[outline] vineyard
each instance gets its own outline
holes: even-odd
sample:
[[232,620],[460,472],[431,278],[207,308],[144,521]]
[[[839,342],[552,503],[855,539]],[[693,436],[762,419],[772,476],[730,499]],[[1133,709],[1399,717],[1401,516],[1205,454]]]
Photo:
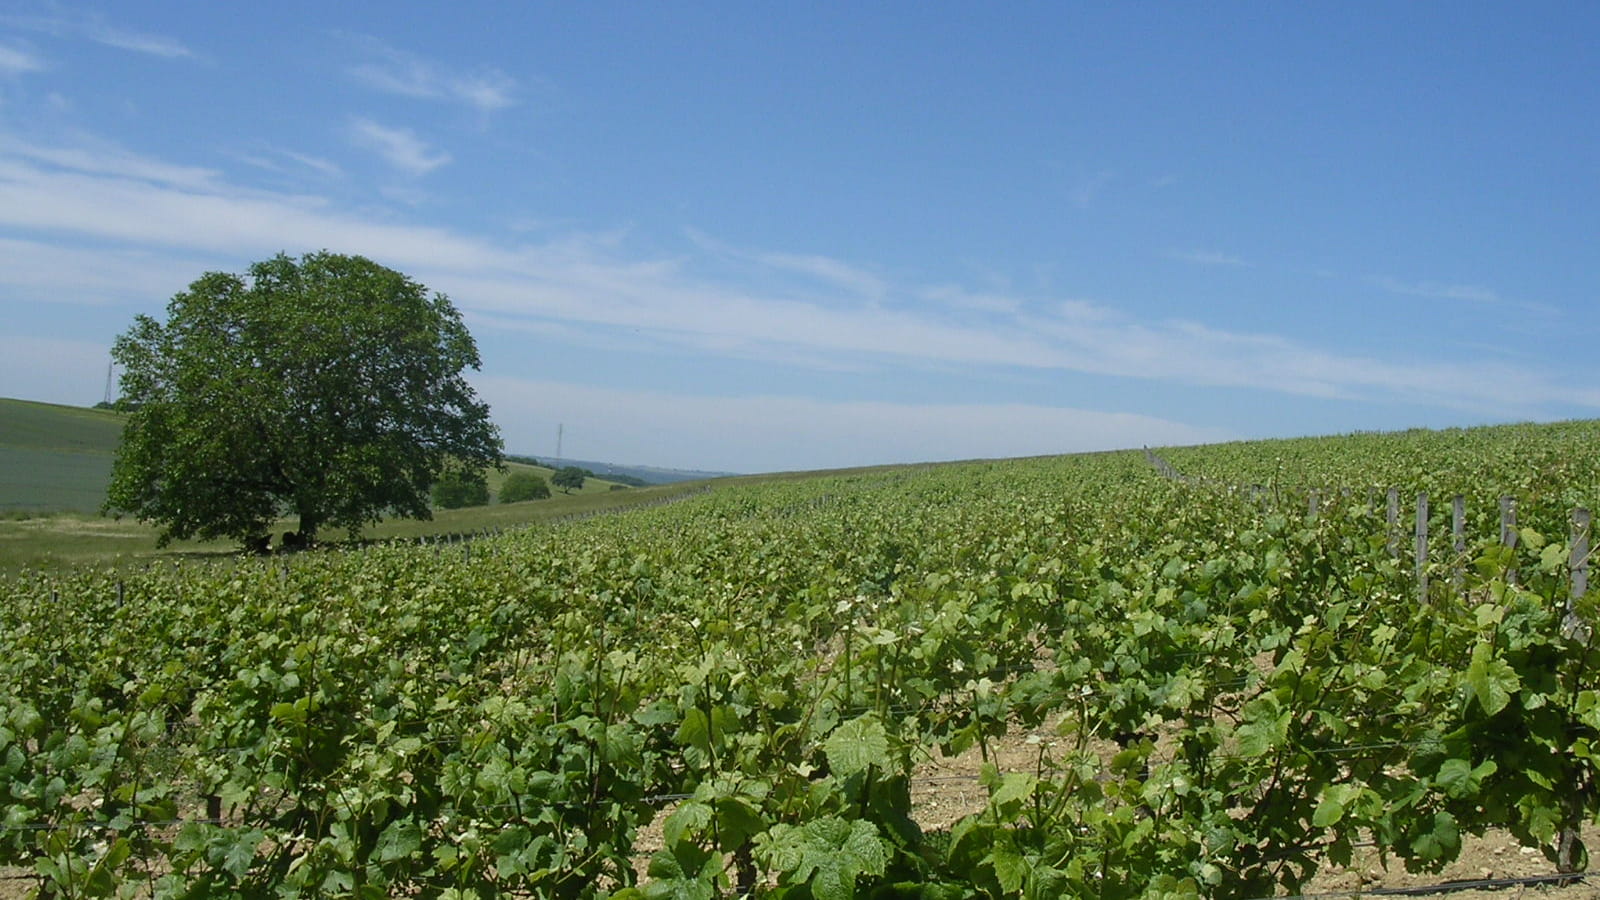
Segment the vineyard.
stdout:
[[[1465,836],[1503,830],[1548,857],[1550,872],[1581,872],[1588,861],[1578,832],[1600,814],[1600,666],[1591,637],[1598,599],[1586,587],[1587,509],[1600,508],[1600,422],[1163,449],[1157,466],[1142,452],[921,467],[759,483],[722,483],[672,504],[448,545],[398,546],[119,571],[25,573],[0,584],[0,867],[43,897],[244,896],[670,898],[1258,897],[1297,891],[1319,870],[1372,846],[1395,866],[1434,873],[1456,858]],[[983,807],[933,827],[912,803],[920,766],[936,755],[981,754],[1026,731],[1031,766],[982,766]]]

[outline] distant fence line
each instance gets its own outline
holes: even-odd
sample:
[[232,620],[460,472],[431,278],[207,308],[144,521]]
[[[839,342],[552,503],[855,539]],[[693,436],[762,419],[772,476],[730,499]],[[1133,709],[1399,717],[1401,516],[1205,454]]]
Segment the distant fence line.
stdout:
[[[1577,507],[1570,510],[1567,570],[1570,586],[1563,629],[1570,634],[1587,636],[1590,626],[1579,621],[1574,612],[1575,603],[1588,591],[1588,574],[1591,545],[1592,516],[1589,508]],[[1412,554],[1418,603],[1429,603],[1430,577],[1430,522],[1431,502],[1429,492],[1419,492],[1415,497]],[[1452,567],[1452,585],[1459,591],[1464,581],[1464,565],[1467,549],[1465,495],[1457,494],[1451,497],[1451,546],[1455,556]],[[1390,556],[1398,560],[1402,555],[1401,496],[1398,488],[1389,488],[1384,494],[1387,529],[1386,548]],[[1503,494],[1498,499],[1499,526],[1498,543],[1514,549],[1519,541],[1516,498]],[[1225,486],[1230,493],[1243,493],[1253,502],[1282,504],[1284,499],[1275,487],[1271,491],[1259,484]],[[1146,458],[1164,478],[1188,483],[1193,481],[1146,447]],[[1312,489],[1304,493],[1307,515],[1314,519],[1321,513],[1324,491]],[[1513,564],[1504,575],[1508,583],[1517,584],[1518,570]],[[1376,507],[1378,490],[1372,489],[1365,500],[1368,507]],[[1337,495],[1347,499],[1351,494],[1350,489],[1341,489]]]
[[501,536],[507,532],[544,525],[552,527],[580,522],[600,517],[615,515],[674,504],[709,493],[712,489],[709,484],[698,488],[642,502],[573,513],[511,527],[498,527],[462,532],[451,532],[420,536],[409,541],[419,546],[438,546],[450,544],[466,544],[478,539]]

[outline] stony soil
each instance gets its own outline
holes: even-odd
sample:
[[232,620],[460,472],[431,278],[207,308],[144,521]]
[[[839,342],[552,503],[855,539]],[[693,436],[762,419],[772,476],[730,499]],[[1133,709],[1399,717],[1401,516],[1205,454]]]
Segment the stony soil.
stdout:
[[[1482,838],[1466,837],[1460,858],[1440,874],[1410,874],[1396,861],[1386,869],[1372,849],[1359,850],[1350,867],[1325,867],[1306,888],[1305,894],[1328,900],[1457,882],[1554,875],[1554,868],[1536,849],[1520,847],[1507,833],[1491,833]],[[984,760],[976,747],[956,757],[937,756],[918,766],[912,786],[913,816],[924,829],[940,829],[985,807],[986,792],[977,779]],[[1600,900],[1600,877],[1591,882],[1564,886],[1534,885],[1454,890],[1444,896],[1457,900]],[[990,759],[1003,772],[1031,772],[1036,769],[1039,741],[1055,740],[1054,728],[1046,726],[1032,732],[1018,731],[989,746]],[[0,869],[0,900],[19,900],[32,896],[33,884],[20,869]],[[641,875],[650,853],[661,846],[659,824],[671,810],[669,806],[656,817],[656,825],[641,835],[637,863]],[[1600,829],[1591,829],[1583,836],[1588,847],[1600,847]]]

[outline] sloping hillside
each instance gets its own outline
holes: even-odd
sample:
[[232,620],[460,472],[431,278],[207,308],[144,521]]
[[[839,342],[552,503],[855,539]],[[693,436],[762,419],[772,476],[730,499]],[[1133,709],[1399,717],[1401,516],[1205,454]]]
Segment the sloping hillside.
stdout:
[[[123,416],[111,411],[0,398],[0,512],[96,512],[103,503],[122,429]],[[554,470],[509,462],[504,472],[489,471],[489,485],[496,498],[505,476],[519,469],[543,476],[548,482]],[[605,493],[612,489],[614,482],[592,477],[575,494]]]
[[91,512],[97,510],[103,501],[122,427],[122,417],[114,412],[10,399],[0,399],[0,511],[58,511]]

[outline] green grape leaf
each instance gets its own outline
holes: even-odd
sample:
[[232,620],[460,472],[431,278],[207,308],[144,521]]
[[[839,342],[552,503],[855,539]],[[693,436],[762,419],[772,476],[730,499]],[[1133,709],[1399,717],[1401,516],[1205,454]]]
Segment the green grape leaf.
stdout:
[[742,797],[723,797],[715,801],[716,820],[718,825],[718,836],[724,850],[731,850],[745,843],[756,835],[766,830],[767,824],[757,807]]
[[756,854],[768,867],[780,873],[780,884],[808,884],[815,900],[849,900],[856,896],[856,880],[861,875],[882,876],[887,868],[888,854],[874,824],[863,820],[848,821],[835,816],[827,816],[806,822],[803,826],[778,825],[756,838]]
[[1413,836],[1411,845],[1416,858],[1428,863],[1433,863],[1451,860],[1459,853],[1461,842],[1458,824],[1452,815],[1446,812],[1439,812],[1434,814],[1427,828]]
[[883,724],[871,713],[840,724],[822,745],[831,770],[835,776],[843,778],[865,770],[875,765],[881,769],[889,767],[888,740]]
[[692,843],[676,843],[652,855],[647,872],[651,882],[641,888],[629,888],[612,896],[618,900],[625,898],[642,898],[646,900],[712,900],[719,895],[718,883],[725,861],[720,854],[702,848]]
[[635,712],[633,716],[634,721],[645,726],[658,726],[668,724],[677,718],[676,708],[670,701],[658,700]]
[[1020,895],[1022,887],[1028,877],[1031,868],[1027,859],[1007,841],[996,841],[986,859],[992,867],[1003,893],[1008,896]]
[[1024,801],[1031,797],[1037,783],[1037,777],[1027,773],[1011,772],[1001,777],[997,786],[993,788],[989,803],[990,807],[1006,818],[1014,817]]
[[1350,804],[1360,796],[1362,788],[1358,785],[1348,784],[1336,784],[1327,786],[1312,817],[1312,824],[1319,828],[1332,826],[1343,818]]
[[685,748],[685,759],[692,764],[700,766],[710,765],[711,759],[711,724],[704,712],[697,707],[687,711],[674,736],[674,740]]
[[1442,763],[1434,780],[1453,799],[1463,799],[1476,795],[1480,790],[1482,780],[1497,771],[1498,765],[1492,760],[1487,760],[1474,769],[1468,759],[1451,758]]
[[1240,755],[1248,758],[1261,756],[1286,742],[1292,714],[1288,711],[1281,711],[1276,699],[1269,695],[1248,703],[1244,711],[1250,717],[1236,729],[1235,736],[1238,742]]
[[378,861],[391,861],[407,857],[420,850],[422,838],[421,829],[414,820],[405,819],[392,822],[380,833],[375,849]]
[[710,806],[702,802],[691,800],[685,802],[666,818],[663,824],[663,837],[667,846],[671,847],[682,842],[686,833],[692,843],[711,824],[713,811]]
[[266,834],[259,829],[223,830],[213,838],[207,853],[208,861],[237,879],[243,879],[254,861],[257,848],[265,840]]
[[1508,705],[1512,695],[1520,689],[1521,683],[1517,673],[1505,661],[1494,656],[1492,645],[1481,641],[1473,650],[1472,658],[1466,673],[1466,682],[1487,714],[1495,715]]
[[1543,571],[1554,572],[1566,566],[1569,556],[1569,549],[1563,544],[1549,544],[1543,548],[1540,554],[1540,566]]

